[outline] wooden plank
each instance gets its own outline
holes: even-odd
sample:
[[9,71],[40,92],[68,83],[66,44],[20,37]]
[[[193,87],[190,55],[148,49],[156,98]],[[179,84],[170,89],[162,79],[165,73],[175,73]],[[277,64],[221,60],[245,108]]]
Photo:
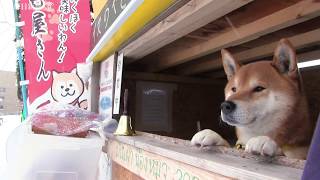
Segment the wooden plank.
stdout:
[[[238,61],[243,63],[248,62],[252,60],[256,60],[265,57],[273,55],[274,50],[276,47],[279,41],[275,41],[261,46],[237,53],[233,54],[233,55]],[[204,61],[201,63],[196,64],[185,67],[179,71],[178,70],[178,74],[187,75],[191,75],[200,73],[205,72],[210,70],[214,70],[218,69],[222,67],[222,62],[220,57],[218,58],[211,59],[208,56],[208,60]],[[292,43],[296,49],[298,49],[306,47],[311,45],[318,44],[320,41],[320,29],[316,29],[316,30],[311,31],[293,36],[289,38],[288,38]]]
[[230,12],[252,1],[253,0],[240,0],[242,1],[226,0],[223,1],[219,0],[191,0],[191,1],[152,28],[138,39],[130,44],[122,50],[125,54],[125,56],[129,58],[125,63],[130,63],[151,53],[169,43],[185,35]]
[[250,159],[233,156],[231,156],[225,153],[216,151],[212,149],[202,149],[190,146],[190,143],[181,144],[177,141],[169,139],[168,141],[159,140],[155,138],[138,134],[137,136],[129,137],[114,137],[108,136],[107,152],[115,162],[120,164],[138,175],[147,179],[166,179],[179,179],[176,175],[181,175],[178,169],[184,174],[187,174],[191,177],[195,177],[195,179],[210,179],[221,178],[226,179],[226,177],[241,179],[300,179],[302,171],[303,170],[270,163],[271,158],[257,158]]
[[313,60],[320,59],[320,49],[312,51],[311,51],[299,54],[297,56],[299,62],[303,62]]
[[151,73],[133,72],[125,72],[124,75],[125,79],[129,79],[140,80],[149,81],[166,82],[179,83],[198,84],[220,84],[214,80],[215,79],[203,78],[195,78],[179,76],[172,75],[168,75],[156,73]]
[[198,44],[192,47],[188,48],[179,49],[179,51],[173,51],[166,53],[161,54],[161,56],[158,60],[151,63],[147,69],[148,72],[157,72],[167,68],[181,64],[187,62],[191,60],[217,51],[221,49],[236,45],[256,39],[263,35],[300,23],[316,17],[320,15],[320,3],[312,0],[304,0],[293,5],[283,9],[250,23],[243,25],[239,27],[234,27],[230,30],[214,37],[211,39]]
[[[136,174],[144,179],[153,180],[178,179],[192,179],[196,180],[205,179],[210,179],[225,180],[232,179],[213,173],[209,173],[209,172],[177,161],[171,160],[168,158],[154,154],[136,147],[115,141],[112,140],[108,142],[108,153],[114,162],[115,162],[131,172]],[[127,177],[133,177],[129,173],[125,173]]]
[[120,51],[122,50],[130,44],[141,36],[145,34],[148,31],[159,23],[170,15],[176,11],[184,5],[190,1],[191,0],[176,0],[174,4],[169,7],[169,8],[164,11],[158,16],[156,17],[144,27],[138,32],[128,39],[128,41],[122,44],[119,49],[118,51]]
[[[312,51],[306,52],[299,54],[297,54],[298,63],[299,62],[304,62],[306,61],[320,59],[320,50],[316,50]],[[205,75],[210,78],[215,78],[213,79],[217,78],[226,77],[226,76],[222,69],[221,68],[221,71],[214,72],[208,73]],[[302,69],[300,71],[304,70],[306,69]],[[306,68],[309,69],[311,68]],[[222,68],[222,64],[221,67]]]
[[143,180],[143,178],[142,178],[125,168],[117,163],[113,161],[112,162],[112,180]]

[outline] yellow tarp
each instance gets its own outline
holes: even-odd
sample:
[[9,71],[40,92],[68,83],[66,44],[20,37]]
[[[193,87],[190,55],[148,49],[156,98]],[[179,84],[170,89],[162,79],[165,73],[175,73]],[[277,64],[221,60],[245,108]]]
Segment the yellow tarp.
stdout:
[[108,1],[109,0],[92,0],[92,4],[94,13],[94,18],[96,18],[100,13],[103,8]]

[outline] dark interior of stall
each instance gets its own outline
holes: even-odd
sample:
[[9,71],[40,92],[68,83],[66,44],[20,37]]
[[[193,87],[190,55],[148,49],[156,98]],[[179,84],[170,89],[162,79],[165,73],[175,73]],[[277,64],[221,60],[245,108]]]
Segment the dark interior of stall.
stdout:
[[[300,1],[283,1],[272,0],[268,1],[255,1],[240,8],[215,21],[210,23],[187,35],[182,37],[175,41],[142,58],[138,59],[131,63],[124,65],[124,75],[122,90],[129,89],[129,113],[132,117],[135,130],[147,132],[184,139],[190,139],[197,132],[198,128],[205,129],[209,128],[219,133],[231,142],[234,142],[235,138],[234,128],[228,125],[220,120],[220,105],[224,100],[224,87],[227,83],[227,79],[222,68],[221,59],[219,50],[190,60],[171,64],[162,64],[163,60],[171,56],[176,52],[189,50],[188,48],[198,45],[225,32],[230,31],[237,33],[237,28],[242,26],[294,4]],[[231,52],[244,64],[261,60],[272,60],[273,52],[268,52],[258,53],[254,56],[250,56],[250,52],[258,48],[266,48],[271,45],[274,50],[276,42],[283,38],[295,39],[293,38],[320,28],[320,17],[315,17],[297,24],[267,34],[227,48]],[[320,109],[320,85],[319,66],[300,69],[303,80],[304,86],[308,99],[311,118],[315,122]],[[298,62],[320,59],[320,46],[319,42],[312,42],[299,45],[295,48],[298,56]],[[124,62],[131,58],[125,56]],[[246,59],[246,52],[249,57]]]
[[[190,140],[194,134],[198,131],[197,121],[199,121],[201,129],[211,129],[222,135],[224,137],[229,141],[234,143],[236,138],[234,128],[223,122],[220,117],[220,105],[224,100],[224,86],[227,82],[226,78],[216,79],[214,80],[221,82],[216,84],[176,83],[156,81],[134,80],[129,78],[124,80],[122,89],[129,89],[129,113],[132,118],[134,130],[184,139]],[[172,105],[167,107],[171,109],[167,112],[171,118],[166,118],[160,114],[158,118],[157,113],[164,113],[159,105],[157,100],[153,101],[156,104],[149,104],[149,106],[154,106],[154,111],[148,112],[156,114],[156,115],[150,117],[149,121],[156,121],[160,118],[164,118],[170,124],[162,128],[142,126],[143,122],[139,121],[142,115],[138,115],[137,108],[140,113],[148,113],[147,108],[137,106],[144,106],[135,101],[142,101],[137,99],[137,83],[143,82],[147,84],[153,84],[153,82],[161,86],[157,89],[162,91],[162,87],[167,85],[176,87],[172,91],[172,96],[170,96]],[[320,88],[320,84],[319,69],[301,70],[305,90],[307,95],[311,120],[315,122],[320,109],[320,100],[319,96]]]

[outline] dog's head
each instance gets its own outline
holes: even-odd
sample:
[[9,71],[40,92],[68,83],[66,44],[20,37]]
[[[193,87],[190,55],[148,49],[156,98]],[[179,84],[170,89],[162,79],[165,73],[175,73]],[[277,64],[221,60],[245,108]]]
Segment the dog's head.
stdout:
[[283,121],[286,117],[286,113],[290,113],[290,110],[294,107],[298,97],[301,96],[301,91],[296,56],[294,49],[288,40],[281,39],[274,53],[273,61],[261,61],[241,66],[227,50],[221,50],[222,56],[223,66],[228,79],[228,82],[225,88],[225,100],[221,105],[221,114],[222,120],[233,126],[242,126],[249,127],[262,126],[268,121]]
[[84,90],[84,87],[83,83],[79,77],[76,72],[76,69],[73,69],[70,73],[64,72],[65,73],[60,73],[53,71],[53,78],[51,90],[51,93],[54,100],[61,103],[68,104],[73,102],[78,99],[77,98],[81,96]]

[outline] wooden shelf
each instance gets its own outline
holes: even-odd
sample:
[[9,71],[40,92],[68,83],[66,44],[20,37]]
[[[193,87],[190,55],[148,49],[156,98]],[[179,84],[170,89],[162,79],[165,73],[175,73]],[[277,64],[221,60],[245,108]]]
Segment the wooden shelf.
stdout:
[[107,152],[113,161],[119,164],[123,167],[145,179],[170,179],[178,176],[177,172],[181,171],[182,174],[186,174],[195,179],[258,179],[300,179],[304,162],[303,160],[296,160],[283,157],[272,158],[264,157],[259,157],[229,148],[222,147],[200,148],[191,146],[189,141],[139,132],[137,136],[115,136],[108,134],[106,144],[104,147],[104,152]]

